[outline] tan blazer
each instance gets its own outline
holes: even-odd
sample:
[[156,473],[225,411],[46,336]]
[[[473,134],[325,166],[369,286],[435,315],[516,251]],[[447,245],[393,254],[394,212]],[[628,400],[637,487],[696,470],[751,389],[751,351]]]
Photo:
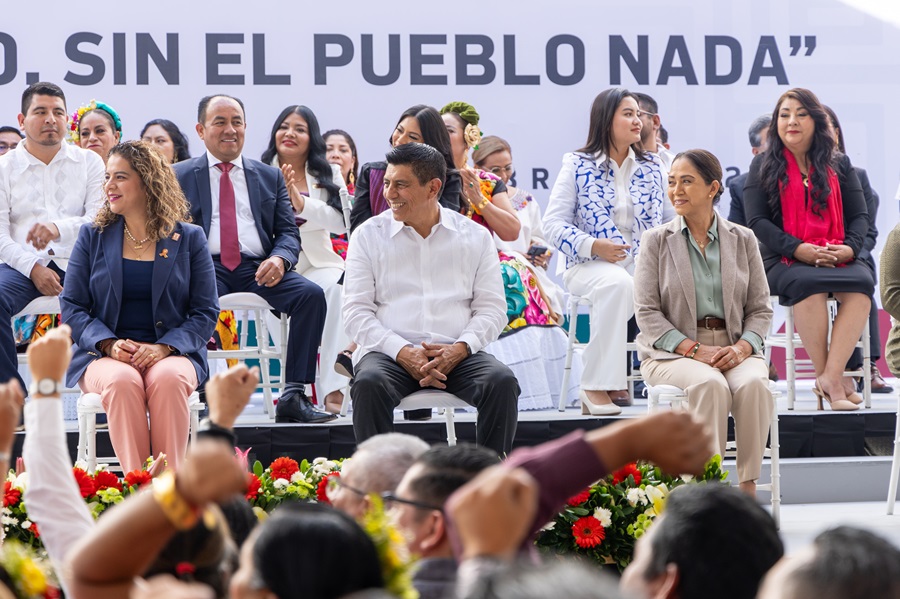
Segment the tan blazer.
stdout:
[[[679,355],[652,347],[655,341],[674,328],[696,341],[698,319],[706,315],[697,315],[695,289],[687,242],[680,229],[680,218],[644,233],[634,276],[635,315],[640,332],[636,340],[640,359],[676,359]],[[754,332],[765,340],[773,313],[769,301],[769,288],[756,237],[749,229],[730,222],[718,214],[717,225],[720,246],[722,289],[727,334],[732,344],[737,342],[745,331]]]

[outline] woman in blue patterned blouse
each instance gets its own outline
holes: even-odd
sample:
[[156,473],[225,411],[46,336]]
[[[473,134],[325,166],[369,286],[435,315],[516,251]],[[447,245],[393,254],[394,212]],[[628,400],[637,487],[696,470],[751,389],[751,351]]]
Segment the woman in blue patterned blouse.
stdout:
[[660,162],[654,154],[643,152],[640,142],[642,124],[637,98],[626,89],[612,88],[599,94],[592,104],[587,144],[578,152],[564,154],[561,170],[552,189],[544,221],[549,240],[565,257],[564,282],[569,291],[591,301],[591,334],[583,355],[584,371],[581,397],[583,414],[614,415],[622,411],[613,401],[625,402],[629,399],[626,387],[626,352],[627,324],[633,313],[633,272],[642,233],[660,224],[665,195]]

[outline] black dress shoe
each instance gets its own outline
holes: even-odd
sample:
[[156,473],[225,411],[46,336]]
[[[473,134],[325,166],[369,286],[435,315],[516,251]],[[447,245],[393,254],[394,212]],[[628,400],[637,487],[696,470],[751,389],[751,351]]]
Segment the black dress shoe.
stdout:
[[281,395],[276,406],[276,423],[321,423],[328,422],[337,418],[336,415],[317,410],[303,392],[293,391]]
[[429,421],[432,417],[432,408],[422,408],[424,409],[408,410],[403,412],[404,420],[409,421]]
[[870,382],[871,380],[871,392],[884,394],[893,392],[893,387],[887,383],[882,377],[874,360],[871,364]]

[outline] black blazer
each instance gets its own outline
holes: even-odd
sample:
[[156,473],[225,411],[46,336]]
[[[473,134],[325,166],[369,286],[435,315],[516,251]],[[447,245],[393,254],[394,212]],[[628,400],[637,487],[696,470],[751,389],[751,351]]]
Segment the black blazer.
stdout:
[[733,223],[745,226],[747,225],[744,207],[743,192],[744,186],[748,177],[748,173],[744,172],[733,179],[728,185],[729,192],[731,199],[730,208],[728,216],[728,220]]
[[[296,265],[301,247],[300,239],[291,204],[282,173],[278,168],[245,157],[242,158],[252,212],[260,239],[267,257],[278,256],[288,261],[291,269]],[[183,191],[190,204],[192,220],[203,228],[204,232],[209,235],[212,208],[207,153],[199,157],[174,164],[173,168]]]
[[[782,216],[775,217],[770,208],[767,195],[762,186],[760,175],[762,160],[764,152],[755,157],[751,164],[748,178],[743,190],[744,206],[748,225],[754,232],[761,243],[760,250],[767,269],[783,257],[793,258],[794,252],[803,241],[784,232]],[[844,243],[852,249],[855,257],[859,257],[864,245],[869,228],[869,219],[864,194],[858,178],[847,156],[842,156],[836,173],[839,179],[844,221],[845,237]]]

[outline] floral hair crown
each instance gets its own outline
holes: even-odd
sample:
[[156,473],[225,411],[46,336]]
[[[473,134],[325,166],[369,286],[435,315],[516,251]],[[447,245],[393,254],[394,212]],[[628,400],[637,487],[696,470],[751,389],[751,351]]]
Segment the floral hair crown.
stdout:
[[76,144],[80,144],[80,122],[84,115],[89,112],[95,110],[103,110],[112,118],[116,132],[122,133],[122,125],[121,120],[118,114],[112,107],[105,103],[92,100],[89,104],[82,106],[70,116],[69,126],[70,130],[69,135],[69,139]]
[[440,112],[442,114],[453,113],[458,115],[463,121],[467,123],[464,133],[464,138],[467,148],[479,149],[477,148],[483,134],[478,126],[480,120],[480,116],[474,107],[470,104],[460,101],[455,101],[449,103],[442,108]]

